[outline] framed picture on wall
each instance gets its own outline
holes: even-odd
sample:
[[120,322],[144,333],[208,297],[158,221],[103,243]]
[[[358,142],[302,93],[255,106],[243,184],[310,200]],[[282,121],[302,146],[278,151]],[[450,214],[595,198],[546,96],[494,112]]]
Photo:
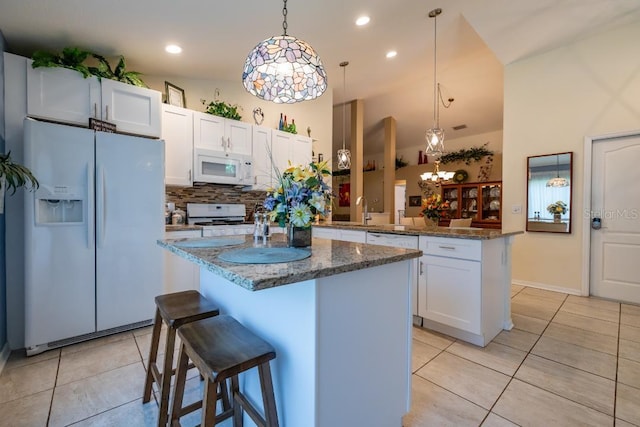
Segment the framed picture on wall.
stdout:
[[166,100],[167,104],[171,105],[186,108],[186,99],[184,90],[174,85],[169,82],[165,81]]
[[341,183],[343,184],[339,184],[339,206],[342,207],[346,207],[350,206],[350,183]]
[[421,202],[422,200],[421,196],[409,196],[409,206],[412,207],[417,207],[421,206]]

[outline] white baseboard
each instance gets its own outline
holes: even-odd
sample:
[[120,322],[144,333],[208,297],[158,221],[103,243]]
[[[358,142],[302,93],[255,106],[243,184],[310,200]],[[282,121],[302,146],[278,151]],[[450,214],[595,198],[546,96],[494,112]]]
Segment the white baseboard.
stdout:
[[7,361],[8,361],[10,354],[10,350],[8,342],[6,342],[0,353],[0,374],[1,374]]
[[526,281],[520,280],[512,279],[512,284],[530,287],[546,290],[557,292],[565,293],[578,296],[583,296],[580,290],[575,289],[556,286],[543,283]]

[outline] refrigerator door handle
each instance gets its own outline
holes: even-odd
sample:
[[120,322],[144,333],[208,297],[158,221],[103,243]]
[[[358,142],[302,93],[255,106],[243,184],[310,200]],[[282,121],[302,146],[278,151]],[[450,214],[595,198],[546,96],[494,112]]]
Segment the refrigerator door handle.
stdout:
[[102,166],[98,166],[97,171],[98,172],[96,196],[96,224],[97,246],[102,247],[104,243],[105,229],[106,206],[105,193],[105,182],[104,169]]
[[91,202],[88,201],[91,199],[94,187],[94,179],[93,169],[89,163],[87,163],[87,171],[86,169],[87,177],[87,203],[85,203],[85,213],[87,220],[87,226],[86,230],[87,234],[87,247],[91,249],[94,245],[94,220],[95,218],[93,213],[94,209]]

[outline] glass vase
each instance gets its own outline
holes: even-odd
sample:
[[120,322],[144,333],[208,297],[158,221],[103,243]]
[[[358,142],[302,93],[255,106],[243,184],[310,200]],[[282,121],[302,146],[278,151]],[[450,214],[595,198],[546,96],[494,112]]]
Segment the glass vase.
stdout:
[[438,226],[438,219],[432,219],[426,216],[423,217],[425,224],[426,228],[430,229],[437,228]]
[[555,223],[561,223],[561,214],[557,213],[554,213],[554,218],[553,216],[554,222]]
[[294,224],[289,223],[286,228],[287,242],[287,247],[307,247],[311,246],[312,236],[312,226],[303,227],[299,227],[292,225]]

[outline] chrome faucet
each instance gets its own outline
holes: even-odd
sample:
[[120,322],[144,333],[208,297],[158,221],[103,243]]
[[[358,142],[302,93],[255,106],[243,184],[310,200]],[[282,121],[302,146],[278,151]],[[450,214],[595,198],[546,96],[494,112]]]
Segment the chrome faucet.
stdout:
[[365,226],[371,218],[368,212],[368,210],[367,199],[363,196],[359,196],[356,201],[356,205],[361,205],[361,203],[363,207],[363,211],[362,222]]

